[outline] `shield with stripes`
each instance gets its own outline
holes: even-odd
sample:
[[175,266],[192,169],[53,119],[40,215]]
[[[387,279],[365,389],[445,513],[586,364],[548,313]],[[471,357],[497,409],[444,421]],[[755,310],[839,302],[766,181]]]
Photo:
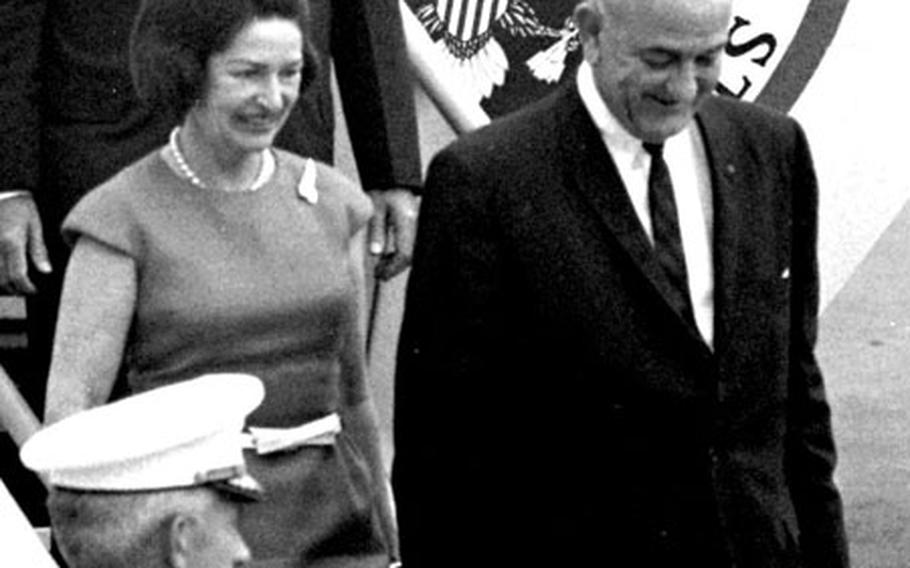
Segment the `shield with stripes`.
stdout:
[[444,24],[447,41],[467,56],[472,56],[475,52],[481,39],[489,37],[493,23],[504,15],[509,4],[509,0],[437,0],[435,7],[436,13]]
[[511,43],[513,38],[558,37],[559,31],[540,22],[534,7],[527,0],[411,0],[410,5],[448,64],[447,72],[455,76],[460,83],[466,86],[478,102],[489,98],[497,87],[503,86],[511,69],[510,59],[502,42]]

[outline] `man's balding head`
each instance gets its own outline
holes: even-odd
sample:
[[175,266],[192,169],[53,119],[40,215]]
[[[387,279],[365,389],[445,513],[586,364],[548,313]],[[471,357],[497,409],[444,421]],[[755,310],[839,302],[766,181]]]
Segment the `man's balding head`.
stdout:
[[592,66],[598,90],[611,112],[634,137],[651,142],[660,142],[684,129],[690,122],[701,103],[713,92],[719,78],[721,59],[732,14],[732,0],[587,0],[579,4],[575,12],[586,61]]

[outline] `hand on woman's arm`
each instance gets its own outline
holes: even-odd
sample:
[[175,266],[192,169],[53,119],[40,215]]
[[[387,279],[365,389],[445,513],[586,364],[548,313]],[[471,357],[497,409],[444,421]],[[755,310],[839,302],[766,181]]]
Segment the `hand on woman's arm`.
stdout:
[[135,263],[130,257],[90,238],[82,237],[77,243],[67,267],[55,336],[45,409],[45,423],[50,424],[76,412],[106,403],[118,374],[130,325],[134,314],[137,290]]

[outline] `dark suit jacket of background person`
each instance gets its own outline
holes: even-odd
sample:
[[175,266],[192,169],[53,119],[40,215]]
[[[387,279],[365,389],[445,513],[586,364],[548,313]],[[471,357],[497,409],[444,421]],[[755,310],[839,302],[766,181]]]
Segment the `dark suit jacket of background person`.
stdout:
[[[795,121],[731,99],[711,98],[697,116],[710,164],[714,210],[715,334],[714,351],[666,299],[658,265],[611,159],[573,84],[519,113],[452,144],[433,159],[428,174],[399,347],[393,476],[405,566],[611,566],[626,567],[707,566],[836,568],[847,565],[841,500],[832,479],[835,451],[822,377],[813,354],[818,298],[816,251],[816,180],[806,139]],[[731,555],[735,563],[713,563],[707,554]]]
[[[0,141],[0,187],[32,189],[42,215],[46,237],[52,241],[56,272],[61,276],[66,253],[58,234],[61,221],[82,194],[165,141],[169,130],[183,118],[150,112],[139,104],[133,91],[128,66],[128,39],[138,0],[11,0],[0,8]],[[278,146],[331,163],[333,158],[334,122],[328,59],[330,54],[335,66],[350,136],[364,188],[418,187],[421,177],[411,85],[406,74],[402,36],[393,32],[401,21],[394,0],[310,0],[312,19],[311,39],[323,57],[324,71],[315,85],[301,101],[278,140]]]

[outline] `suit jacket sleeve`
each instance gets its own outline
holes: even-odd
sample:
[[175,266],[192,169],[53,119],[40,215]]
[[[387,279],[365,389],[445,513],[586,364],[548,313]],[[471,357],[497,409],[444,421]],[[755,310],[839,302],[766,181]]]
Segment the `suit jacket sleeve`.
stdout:
[[[488,192],[461,159],[446,151],[435,158],[429,169],[400,339],[395,386],[395,457],[393,475],[403,559],[406,565],[429,566],[439,562],[439,551],[450,549],[453,534],[496,534],[484,526],[485,516],[467,513],[476,509],[463,503],[495,503],[495,497],[483,494],[484,488],[497,487],[498,468],[492,462],[490,438],[508,437],[494,425],[507,392],[498,390],[504,374],[502,366],[510,351],[504,340],[505,312],[503,247]],[[478,464],[490,466],[477,471]]]
[[818,292],[819,288],[817,257],[817,214],[818,196],[817,183],[808,144],[803,131],[796,125],[796,142],[792,160],[793,216],[793,278],[790,387],[790,414],[787,455],[791,490],[799,521],[800,544],[806,567],[816,568],[849,566],[841,499],[833,481],[836,453],[831,424],[831,415],[820,370],[813,354],[817,333]]
[[331,51],[349,134],[362,184],[367,189],[384,189],[398,187],[419,188],[421,179],[421,170],[412,84],[405,59],[403,30],[397,0],[334,0],[332,10]]
[[25,189],[33,190],[38,186],[40,132],[39,83],[38,73],[46,6],[44,1],[30,0],[13,0],[0,3],[0,93],[0,190]]

